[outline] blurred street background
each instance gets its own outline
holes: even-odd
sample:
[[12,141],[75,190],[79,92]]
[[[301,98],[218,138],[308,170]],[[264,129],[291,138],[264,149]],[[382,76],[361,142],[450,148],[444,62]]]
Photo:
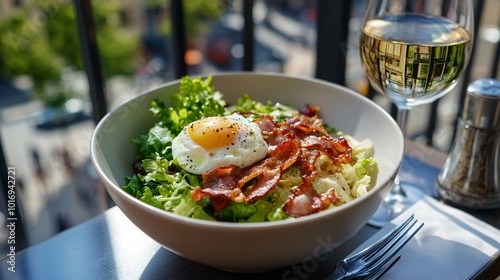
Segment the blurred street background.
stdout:
[[[22,204],[27,235],[29,245],[34,245],[101,213],[113,205],[106,193],[89,159],[89,144],[95,124],[92,120],[87,81],[83,67],[77,35],[73,2],[64,0],[50,1],[39,0],[21,1],[0,1],[0,137],[8,166],[16,167],[17,198]],[[108,0],[104,1],[92,1],[104,75],[109,110],[140,93],[171,80],[170,35],[169,1],[141,0]],[[256,45],[256,71],[276,72],[313,77],[316,35],[315,31],[316,1],[298,0],[255,0],[254,6]],[[239,35],[243,25],[242,0],[198,1],[185,1],[188,43],[186,58],[191,75],[241,70],[243,42]],[[472,80],[487,76],[496,43],[500,40],[500,0],[487,0],[477,40],[477,55],[472,72]],[[358,41],[361,16],[366,0],[354,0],[349,28],[349,41],[342,55],[347,56],[347,87],[365,95],[369,89],[361,65],[358,49]],[[454,123],[458,108],[458,92],[454,90],[440,101],[438,127],[433,145],[446,153],[449,149]],[[424,129],[429,111],[429,106],[422,106],[409,113],[409,132],[416,140]],[[7,228],[3,224],[0,228],[1,254],[6,248]],[[377,95],[374,100],[389,111],[391,102]],[[7,220],[2,216],[0,224]]]

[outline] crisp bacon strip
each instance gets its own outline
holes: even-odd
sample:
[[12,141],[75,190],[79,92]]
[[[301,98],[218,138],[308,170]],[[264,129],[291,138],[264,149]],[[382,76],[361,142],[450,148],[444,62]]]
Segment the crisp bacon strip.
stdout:
[[320,106],[311,106],[307,104],[299,111],[300,113],[300,114],[305,116],[312,117],[318,115],[319,107]]
[[[262,197],[266,195],[279,181],[281,179],[282,171],[286,169],[296,162],[300,154],[299,145],[300,147],[300,142],[292,136],[292,134],[287,133],[283,137],[283,141],[268,153],[268,157],[260,164],[252,166],[247,169],[243,173],[244,175],[240,181],[241,187],[247,182],[253,178],[261,176],[258,182],[250,190],[245,193],[249,202]],[[285,132],[279,129],[275,129],[273,134],[282,134]]]
[[286,124],[289,125],[296,135],[301,139],[309,135],[314,134],[325,135],[329,135],[323,125],[323,120],[316,115],[311,117],[309,117],[301,114],[299,118],[291,118],[286,120]]
[[264,168],[259,169],[259,174],[260,178],[258,182],[249,190],[245,194],[247,202],[251,202],[264,196],[276,186],[281,178],[282,174],[282,166],[276,166],[275,168],[265,171],[264,172]]
[[303,148],[301,148],[301,153],[297,162],[301,167],[301,172],[303,175],[303,177],[307,176],[308,177],[314,177],[318,174],[315,168],[315,163],[320,155],[320,151],[318,150],[311,150]]
[[260,129],[264,134],[268,132],[272,132],[274,129],[278,128],[278,125],[271,116],[267,115],[261,117],[260,118],[255,120],[254,122],[257,123]]
[[297,188],[293,190],[293,193],[284,204],[284,209],[287,215],[294,217],[300,217],[308,215],[319,211],[323,209],[323,204],[318,193],[316,191],[309,180],[304,180],[303,184]]
[[[322,152],[328,155],[335,164],[352,162],[352,151],[347,142],[344,138],[333,138],[329,136],[322,124],[322,120],[317,114],[319,108],[306,106],[299,117],[291,118],[280,124],[276,123],[271,116],[263,116],[255,121],[259,126],[269,147],[266,158],[255,164],[243,169],[236,166],[220,167],[202,174],[204,189],[197,188],[191,192],[191,197],[197,201],[208,195],[211,199],[215,211],[220,211],[225,208],[230,201],[239,202],[251,202],[264,196],[276,186],[280,180],[283,171],[295,164],[301,168],[303,184],[293,190],[293,194],[287,200],[284,207],[285,211],[289,216],[296,217],[308,215],[326,209],[338,199],[333,189],[321,195],[316,192],[311,182],[317,175],[314,164]],[[258,179],[252,188],[243,193],[242,189],[251,179]]]
[[[235,202],[251,202],[264,196],[281,180],[282,171],[289,167],[298,159],[300,152],[300,142],[288,131],[280,129],[275,129],[272,133],[273,137],[271,137],[273,144],[277,144],[268,153],[267,157],[258,163],[242,169],[234,165],[216,168],[208,172],[202,174],[204,188],[193,190],[191,196],[193,200],[200,200],[204,195],[208,195],[212,198],[212,202],[216,211],[221,210],[228,204],[230,199]],[[249,190],[244,195],[240,189],[249,181],[258,177],[258,182]],[[221,201],[221,197],[227,201]],[[277,139],[281,140],[277,143]]]
[[334,138],[330,137],[310,135],[301,141],[301,146],[308,149],[315,148],[319,149],[330,157],[335,164],[348,163],[352,163],[352,149],[349,145],[346,139],[342,137]]
[[334,189],[331,189],[321,195],[317,193],[315,189],[312,185],[312,179],[316,176],[315,175],[311,176],[305,176],[303,184],[298,187],[299,188],[294,189],[292,194],[287,200],[284,205],[284,209],[286,214],[292,217],[300,217],[310,215],[310,214],[319,212],[328,208],[332,204],[339,200],[336,194]]
[[301,148],[301,154],[297,162],[302,166],[301,172],[303,175],[303,184],[293,191],[293,194],[286,200],[284,207],[285,213],[290,216],[295,217],[299,217],[304,216],[321,211],[328,208],[333,203],[339,200],[334,190],[332,189],[320,195],[316,191],[312,185],[312,182],[318,175],[314,165],[320,154],[320,150]]
[[238,178],[242,168],[232,165],[223,167],[216,168],[202,175],[204,188],[202,189],[197,188],[190,193],[192,200],[199,201],[203,196],[208,195],[211,197],[212,203],[215,211],[219,211],[225,208],[230,201],[241,202],[247,201],[240,188],[238,188]]

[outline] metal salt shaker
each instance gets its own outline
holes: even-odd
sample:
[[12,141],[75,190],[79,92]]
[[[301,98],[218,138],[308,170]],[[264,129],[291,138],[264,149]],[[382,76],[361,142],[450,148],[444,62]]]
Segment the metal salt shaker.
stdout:
[[492,79],[481,79],[471,83],[468,87],[462,114],[458,121],[456,136],[445,164],[438,177],[436,187],[443,199],[466,207],[477,209],[488,209],[500,207],[500,81]]

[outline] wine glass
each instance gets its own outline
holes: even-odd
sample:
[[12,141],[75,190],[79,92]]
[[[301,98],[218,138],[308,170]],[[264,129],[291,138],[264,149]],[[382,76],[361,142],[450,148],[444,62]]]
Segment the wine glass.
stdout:
[[[376,91],[390,99],[398,109],[396,121],[406,137],[407,118],[409,110],[415,106],[432,102],[446,94],[455,86],[462,71],[466,66],[471,53],[473,36],[473,9],[472,0],[451,0],[435,1],[413,0],[368,0],[361,27],[360,52],[363,66],[370,84]],[[369,223],[380,227],[397,216],[424,195],[418,187],[401,181],[398,175],[389,193]]]

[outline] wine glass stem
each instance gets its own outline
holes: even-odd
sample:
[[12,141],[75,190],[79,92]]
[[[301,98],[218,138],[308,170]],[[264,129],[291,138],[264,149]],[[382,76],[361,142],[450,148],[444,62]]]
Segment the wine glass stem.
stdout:
[[[393,203],[397,201],[397,200],[404,199],[405,196],[406,198],[406,194],[404,190],[401,186],[399,178],[399,174],[397,174],[395,179],[389,195],[386,198],[386,203]],[[407,124],[409,109],[399,107],[398,106],[397,111],[396,121],[400,128],[404,137],[405,138],[406,138],[407,132]]]
[[397,107],[397,112],[396,121],[401,130],[404,137],[406,138],[407,134],[407,128],[408,118],[409,109]]

